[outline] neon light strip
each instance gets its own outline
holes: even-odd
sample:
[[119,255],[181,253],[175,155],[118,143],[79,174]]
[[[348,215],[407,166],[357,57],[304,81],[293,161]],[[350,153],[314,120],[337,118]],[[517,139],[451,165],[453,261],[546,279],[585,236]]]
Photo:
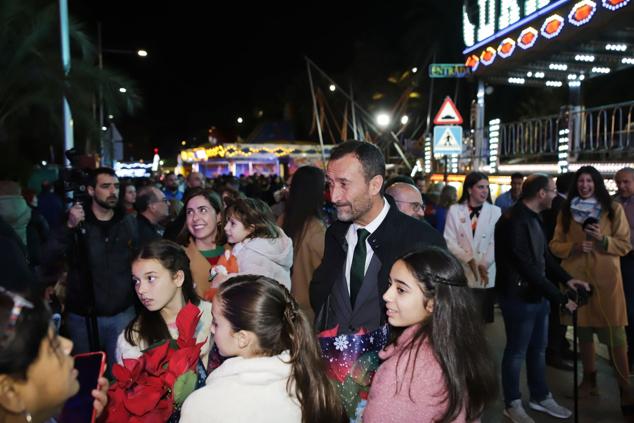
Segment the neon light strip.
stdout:
[[545,14],[549,13],[553,10],[565,4],[574,1],[572,0],[560,0],[539,10],[504,29],[482,41],[481,41],[474,45],[463,50],[463,56],[487,44],[490,44],[494,40],[511,32],[528,23]]

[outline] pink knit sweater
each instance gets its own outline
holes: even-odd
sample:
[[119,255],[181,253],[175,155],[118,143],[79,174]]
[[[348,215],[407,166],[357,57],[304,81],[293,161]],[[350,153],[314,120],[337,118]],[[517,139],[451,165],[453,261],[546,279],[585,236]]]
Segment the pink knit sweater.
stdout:
[[[384,361],[375,374],[369,394],[368,403],[363,415],[363,423],[413,422],[430,423],[440,418],[445,410],[445,396],[446,388],[441,368],[433,353],[429,343],[426,339],[421,346],[415,358],[412,356],[407,370],[408,354],[406,350],[397,366],[398,359],[403,346],[412,338],[419,326],[415,325],[406,329],[398,339],[396,345],[392,344],[378,354]],[[455,421],[461,423],[466,422],[464,408]],[[414,367],[413,378],[411,368]]]

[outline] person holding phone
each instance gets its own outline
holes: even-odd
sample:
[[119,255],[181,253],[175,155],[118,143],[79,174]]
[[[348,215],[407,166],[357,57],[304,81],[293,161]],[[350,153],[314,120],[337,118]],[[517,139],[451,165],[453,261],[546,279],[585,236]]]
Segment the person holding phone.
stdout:
[[596,362],[593,335],[597,334],[600,341],[608,346],[621,392],[621,403],[624,414],[634,415],[634,391],[630,384],[625,327],[628,323],[620,262],[620,257],[626,255],[631,249],[629,225],[622,206],[611,199],[600,173],[593,166],[583,166],[577,170],[570,191],[558,217],[553,238],[549,245],[553,254],[562,259],[561,266],[574,277],[588,281],[592,287],[593,292],[588,304],[578,310],[579,342],[584,374],[579,389],[579,398],[598,395],[596,376]]
[[[56,334],[51,319],[51,313],[40,297],[25,297],[0,288],[0,422],[23,422],[42,423],[50,421],[59,414],[66,401],[79,391],[78,374],[74,367],[74,360],[70,355],[73,345],[71,341]],[[107,403],[107,392],[109,385],[106,378],[99,376],[91,393],[93,399],[94,415],[98,418],[102,413]]]

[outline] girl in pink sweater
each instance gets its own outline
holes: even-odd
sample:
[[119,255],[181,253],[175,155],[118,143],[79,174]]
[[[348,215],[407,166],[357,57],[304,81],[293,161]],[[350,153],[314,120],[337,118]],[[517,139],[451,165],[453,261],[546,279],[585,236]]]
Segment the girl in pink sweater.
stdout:
[[389,286],[383,297],[386,302],[387,318],[397,338],[380,353],[383,362],[374,377],[363,417],[363,423],[416,422],[477,422],[486,404],[495,399],[497,388],[497,380],[493,362],[490,358],[479,317],[461,265],[451,254],[438,248],[427,248],[418,252],[409,254],[396,261],[391,270]]

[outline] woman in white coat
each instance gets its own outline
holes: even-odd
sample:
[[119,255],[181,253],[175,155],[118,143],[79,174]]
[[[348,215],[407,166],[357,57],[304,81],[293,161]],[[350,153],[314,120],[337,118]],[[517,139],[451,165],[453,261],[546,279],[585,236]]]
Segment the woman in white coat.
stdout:
[[495,273],[496,269],[494,255],[494,233],[495,225],[501,214],[500,208],[491,204],[488,176],[479,172],[473,172],[466,176],[463,186],[462,195],[458,204],[452,205],[448,212],[444,231],[444,235],[448,248],[460,261],[463,266],[470,288],[472,288],[481,309],[484,321],[488,323],[493,322],[493,308],[495,300],[494,289]]

